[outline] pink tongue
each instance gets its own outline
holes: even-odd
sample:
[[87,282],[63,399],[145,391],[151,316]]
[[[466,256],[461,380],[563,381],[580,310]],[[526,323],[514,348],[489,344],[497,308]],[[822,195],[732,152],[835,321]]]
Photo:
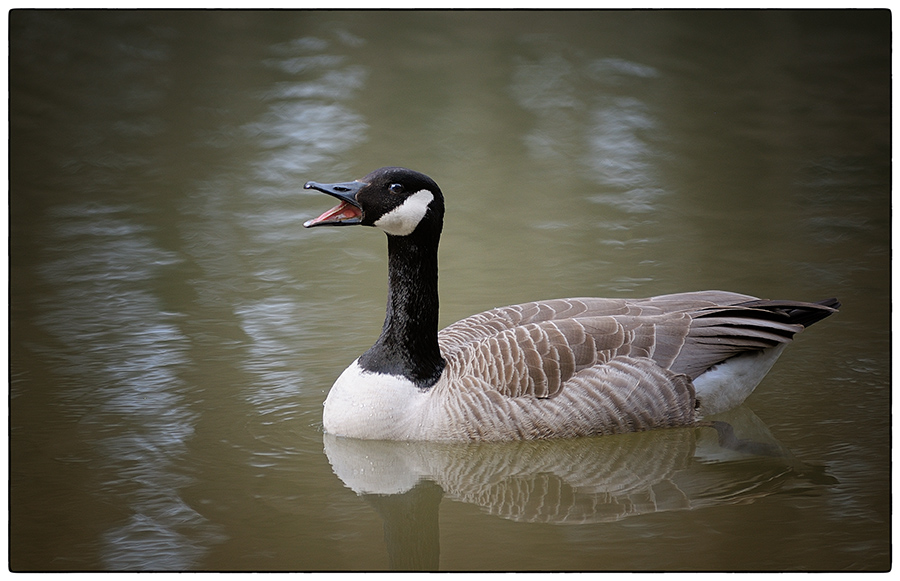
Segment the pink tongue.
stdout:
[[342,201],[339,205],[325,212],[317,218],[305,222],[304,225],[308,227],[320,223],[339,222],[348,219],[361,217],[361,213],[359,209],[348,203]]

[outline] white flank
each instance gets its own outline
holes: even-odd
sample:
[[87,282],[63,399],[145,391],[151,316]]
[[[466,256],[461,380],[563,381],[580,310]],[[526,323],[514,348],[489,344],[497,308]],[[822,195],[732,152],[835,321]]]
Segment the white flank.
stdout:
[[423,189],[410,196],[399,206],[387,213],[376,221],[374,225],[391,235],[404,236],[411,234],[425,215],[434,196],[431,191]]
[[757,352],[753,352],[731,358],[711,368],[692,381],[700,404],[699,412],[702,417],[722,412],[737,407],[749,396],[771,368],[786,346],[784,343],[776,347]]
[[420,390],[405,377],[370,372],[363,370],[355,360],[336,380],[324,402],[323,423],[325,431],[333,435],[367,439],[387,439],[394,440],[415,439],[414,422],[420,419],[429,393]]

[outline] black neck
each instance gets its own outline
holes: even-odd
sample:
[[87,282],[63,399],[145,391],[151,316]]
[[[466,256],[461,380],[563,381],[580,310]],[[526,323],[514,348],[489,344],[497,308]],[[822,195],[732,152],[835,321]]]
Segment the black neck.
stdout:
[[437,257],[439,233],[435,236],[422,235],[418,232],[408,236],[388,236],[388,260],[389,280],[386,316],[381,335],[373,346],[359,358],[360,366],[369,371],[404,376],[421,388],[431,387],[439,379],[445,364],[438,346],[438,315],[439,311]]

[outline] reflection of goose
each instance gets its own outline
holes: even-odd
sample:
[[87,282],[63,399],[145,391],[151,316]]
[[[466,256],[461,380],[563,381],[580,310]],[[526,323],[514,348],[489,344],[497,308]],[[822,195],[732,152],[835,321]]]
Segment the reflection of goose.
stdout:
[[764,424],[746,406],[718,416],[715,427],[663,430],[606,437],[487,443],[454,443],[374,441],[324,436],[325,451],[335,472],[347,487],[368,499],[383,518],[393,568],[415,567],[436,569],[438,507],[443,496],[478,506],[487,513],[511,520],[566,525],[616,521],[644,514],[748,503],[777,492],[806,493],[816,485],[836,482],[819,468],[798,461],[773,438]]
[[373,441],[325,436],[325,451],[337,476],[357,494],[398,495],[412,490],[422,480],[432,481],[453,498],[480,506],[491,513],[508,519],[572,524],[615,520],[643,513],[699,508],[705,506],[743,502],[771,493],[791,481],[826,482],[784,449],[750,410],[743,408],[719,416],[702,428],[668,430],[619,435],[615,437],[484,443],[449,443]]
[[378,227],[388,234],[389,292],[386,318],[379,340],[338,378],[325,401],[324,426],[328,433],[367,439],[420,440],[509,440],[608,434],[694,424],[698,417],[736,407],[753,391],[795,333],[836,311],[839,304],[835,299],[814,303],[760,300],[745,295],[716,291],[677,294],[637,300],[585,298],[544,301],[495,309],[461,320],[438,333],[437,253],[444,211],[442,192],[428,176],[402,168],[381,168],[358,181],[333,184],[306,183],[306,187],[337,197],[341,203],[304,226],[359,224]]

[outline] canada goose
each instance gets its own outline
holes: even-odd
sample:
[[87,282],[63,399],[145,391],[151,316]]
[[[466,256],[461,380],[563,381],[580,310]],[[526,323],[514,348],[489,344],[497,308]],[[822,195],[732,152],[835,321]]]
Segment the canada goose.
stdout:
[[341,203],[303,225],[307,227],[361,225],[377,227],[387,233],[389,282],[386,317],[379,339],[338,377],[324,402],[323,427],[329,434],[366,439],[451,441],[532,439],[620,433],[695,424],[701,417],[736,407],[752,392],[796,333],[835,312],[840,303],[834,298],[815,303],[769,300],[724,291],[701,291],[637,299],[572,298],[527,303],[493,309],[459,321],[438,332],[438,248],[444,213],[443,193],[430,177],[408,169],[386,166],[356,181],[330,184],[307,182],[304,187],[332,195]]

